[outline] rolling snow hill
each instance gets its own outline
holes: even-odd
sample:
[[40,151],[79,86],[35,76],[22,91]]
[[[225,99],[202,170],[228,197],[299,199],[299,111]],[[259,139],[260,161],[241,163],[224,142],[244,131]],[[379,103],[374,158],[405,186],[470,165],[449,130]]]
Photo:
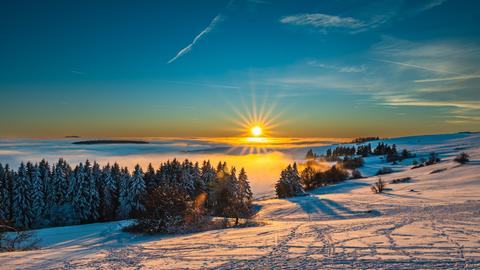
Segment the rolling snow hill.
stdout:
[[[393,179],[412,177],[410,182],[387,185],[388,190],[383,194],[373,194],[370,190],[370,185],[378,179],[374,176],[356,180],[351,180],[332,186],[315,190],[308,196],[282,200],[276,199],[257,201],[259,210],[256,219],[266,222],[265,226],[236,229],[217,230],[186,235],[144,236],[121,232],[120,228],[129,221],[103,223],[37,230],[37,235],[41,240],[39,250],[0,254],[0,269],[203,269],[207,268],[224,269],[447,269],[480,269],[480,133],[461,133],[456,134],[421,136],[390,139],[385,141],[413,151],[420,157],[434,151],[441,155],[442,163],[411,170],[411,159],[394,166],[394,173],[383,176],[387,183]],[[366,164],[361,172],[366,175],[372,175],[377,169],[387,165],[376,157],[366,158]],[[453,161],[453,157],[463,150],[471,155],[471,162],[461,166]],[[321,152],[325,147],[314,150]]]

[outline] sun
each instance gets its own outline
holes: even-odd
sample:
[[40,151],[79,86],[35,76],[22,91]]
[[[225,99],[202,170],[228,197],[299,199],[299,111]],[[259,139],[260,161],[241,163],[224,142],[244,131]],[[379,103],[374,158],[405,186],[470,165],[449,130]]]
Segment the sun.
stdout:
[[261,127],[259,126],[255,126],[253,127],[252,127],[250,131],[253,136],[258,137],[262,135],[263,131]]

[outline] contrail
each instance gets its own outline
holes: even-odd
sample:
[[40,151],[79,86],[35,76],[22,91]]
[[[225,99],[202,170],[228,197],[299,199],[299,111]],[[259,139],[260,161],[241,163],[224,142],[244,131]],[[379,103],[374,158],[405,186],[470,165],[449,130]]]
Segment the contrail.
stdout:
[[192,48],[200,38],[208,33],[213,30],[216,25],[221,21],[223,17],[219,14],[215,16],[208,26],[195,37],[192,42],[178,52],[175,57],[174,57],[167,62],[169,64],[173,62],[190,51]]

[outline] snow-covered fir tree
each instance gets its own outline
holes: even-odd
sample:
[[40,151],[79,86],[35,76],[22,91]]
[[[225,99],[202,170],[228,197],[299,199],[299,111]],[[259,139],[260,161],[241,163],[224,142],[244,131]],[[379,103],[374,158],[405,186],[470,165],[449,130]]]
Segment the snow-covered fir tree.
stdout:
[[250,206],[252,198],[253,198],[253,194],[251,190],[250,186],[246,172],[244,168],[242,168],[238,176],[239,188],[239,192],[240,200],[241,200],[243,204]]
[[55,205],[57,206],[62,204],[67,201],[67,197],[69,190],[69,179],[71,172],[70,168],[63,159],[59,159],[54,168],[52,179],[52,186],[50,201],[49,199],[51,205]]
[[146,187],[147,191],[151,191],[158,185],[157,181],[157,177],[156,172],[151,163],[150,163],[147,168],[147,169],[144,174],[144,179]]
[[193,167],[192,163],[188,160],[185,160],[181,166],[180,171],[179,183],[180,183],[182,189],[188,193],[191,198],[195,197],[194,196],[195,190],[195,183],[194,179],[192,175]]
[[13,221],[14,225],[18,227],[27,229],[31,227],[33,221],[34,215],[32,206],[31,181],[24,163],[21,163],[13,182]]
[[80,222],[80,223],[88,221],[91,215],[91,210],[90,203],[91,197],[90,190],[91,192],[90,182],[87,176],[89,171],[89,163],[84,166],[81,162],[74,170],[72,180],[70,183],[70,195],[74,212],[74,219],[76,223]]
[[137,216],[146,209],[143,204],[142,199],[145,194],[146,190],[146,186],[143,177],[143,173],[141,167],[137,164],[135,167],[133,174],[129,182],[128,189],[128,205],[129,203],[128,209],[130,210],[129,214],[133,213],[136,217]]
[[40,170],[38,165],[34,165],[31,176],[32,192],[32,211],[34,219],[33,224],[34,227],[40,227],[45,225],[44,214],[45,216],[46,207],[45,202],[44,183],[42,180]]
[[193,179],[194,183],[195,192],[196,196],[197,196],[206,192],[207,190],[207,188],[205,182],[204,182],[202,177],[200,168],[198,163],[197,161],[192,169],[191,175]]
[[102,207],[101,216],[106,220],[110,220],[114,218],[115,214],[116,206],[118,205],[117,200],[118,199],[116,195],[117,188],[117,184],[111,173],[111,169],[109,165],[108,165],[102,169],[102,183],[101,187],[102,187],[101,197]]
[[7,221],[10,217],[10,191],[7,174],[8,174],[8,166],[6,169],[0,162],[0,221],[4,221],[3,222]]
[[96,162],[95,161],[92,167],[91,171],[92,172],[88,174],[89,183],[90,187],[90,218],[93,222],[94,221],[98,220],[100,214],[99,213],[100,196],[99,191],[97,186],[99,185],[101,176],[101,172],[100,165]]
[[131,205],[129,202],[129,189],[130,175],[127,168],[123,168],[125,169],[121,169],[119,181],[119,205],[117,211],[117,215],[119,219],[123,219],[128,218],[131,211]]

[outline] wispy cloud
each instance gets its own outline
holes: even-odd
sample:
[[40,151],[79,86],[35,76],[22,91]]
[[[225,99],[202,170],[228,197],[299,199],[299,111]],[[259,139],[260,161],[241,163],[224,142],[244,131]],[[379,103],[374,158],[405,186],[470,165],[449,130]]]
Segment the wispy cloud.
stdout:
[[217,14],[219,15],[215,16],[208,26],[204,29],[194,38],[192,42],[185,47],[180,50],[176,55],[167,62],[169,64],[175,61],[179,58],[188,53],[199,40],[214,29],[220,21],[222,21],[223,17],[221,14]]
[[480,109],[480,102],[476,101],[466,102],[468,101],[437,101],[417,99],[413,98],[397,97],[389,97],[383,104],[387,105],[400,106],[410,106],[433,107],[452,107],[466,109],[472,109],[476,110]]
[[328,28],[332,27],[347,28],[355,29],[363,27],[365,24],[361,21],[351,17],[342,17],[319,13],[313,13],[309,14],[301,14],[286,16],[281,18],[280,23],[302,26],[308,25],[320,28]]
[[436,7],[441,5],[447,1],[448,0],[430,0],[432,1],[427,1],[426,3],[415,10],[417,12],[422,12]]
[[446,77],[440,78],[436,78],[424,79],[414,80],[414,82],[419,83],[439,82],[446,81],[465,80],[478,79],[480,78],[480,75],[459,75],[461,76]]
[[69,71],[73,74],[80,75],[84,75],[87,73],[79,71],[75,70],[74,70]]
[[222,84],[210,83],[195,82],[181,81],[163,80],[161,81],[163,82],[177,84],[189,85],[206,87],[213,88],[235,89],[240,89],[240,87],[238,86]]
[[424,70],[430,71],[434,72],[439,73],[451,74],[464,76],[464,74],[437,69],[432,68],[418,65],[414,64],[399,62],[387,60],[377,60],[381,62],[393,64],[401,66],[406,67]]
[[367,70],[367,68],[365,65],[353,66],[342,66],[332,65],[321,63],[317,61],[312,60],[312,61],[307,62],[308,65],[318,67],[334,70],[339,72],[348,73],[358,73],[363,72]]
[[353,7],[348,16],[342,16],[333,14],[319,13],[307,13],[285,16],[280,19],[281,23],[299,26],[308,26],[318,28],[322,30],[326,33],[326,29],[331,28],[343,29],[352,34],[358,33],[377,28],[399,20],[403,20],[439,6],[448,0],[436,0],[414,1],[407,4],[405,0],[399,0],[397,1],[371,1],[367,3],[362,3],[366,1],[359,1],[363,4]]

